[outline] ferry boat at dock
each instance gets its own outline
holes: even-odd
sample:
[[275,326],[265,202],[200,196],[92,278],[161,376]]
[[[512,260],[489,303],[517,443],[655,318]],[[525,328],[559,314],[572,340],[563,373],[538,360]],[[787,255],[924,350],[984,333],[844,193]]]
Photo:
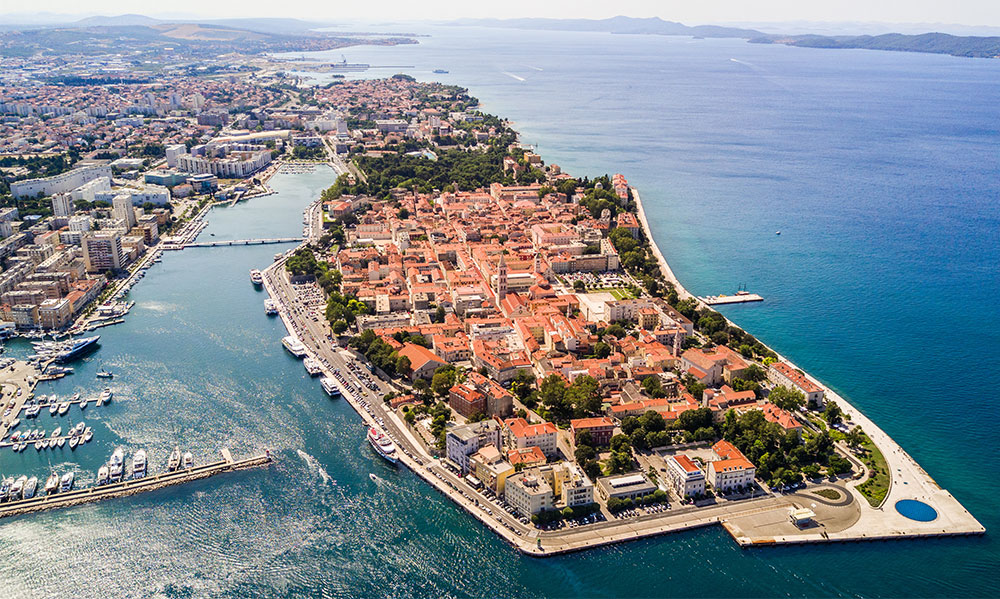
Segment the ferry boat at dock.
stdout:
[[398,463],[398,458],[396,454],[396,448],[392,441],[385,435],[377,430],[373,427],[369,427],[367,437],[369,443],[382,458],[393,464]]
[[306,356],[307,351],[304,345],[293,334],[282,338],[282,344],[285,348],[288,351],[297,358],[302,358]]
[[317,376],[322,374],[322,366],[319,361],[314,358],[310,356],[305,358],[303,363],[306,370],[310,376]]
[[320,383],[323,390],[331,397],[338,397],[342,395],[335,381],[331,378],[325,376],[320,379]]
[[266,299],[264,302],[265,314],[269,316],[273,316],[278,314],[279,312],[277,303],[271,299]]
[[263,285],[263,279],[262,272],[257,269],[252,269],[250,272],[250,279],[252,283],[256,286]]

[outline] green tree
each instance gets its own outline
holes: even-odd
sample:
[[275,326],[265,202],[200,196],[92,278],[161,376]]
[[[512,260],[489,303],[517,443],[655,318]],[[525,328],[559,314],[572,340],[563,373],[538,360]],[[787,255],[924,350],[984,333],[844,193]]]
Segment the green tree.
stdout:
[[834,401],[828,401],[824,413],[824,418],[830,425],[836,424],[841,422],[843,417],[843,413],[839,406]]
[[785,410],[792,411],[802,407],[805,403],[805,397],[803,393],[797,390],[782,386],[777,386],[768,394],[768,400],[776,406]]

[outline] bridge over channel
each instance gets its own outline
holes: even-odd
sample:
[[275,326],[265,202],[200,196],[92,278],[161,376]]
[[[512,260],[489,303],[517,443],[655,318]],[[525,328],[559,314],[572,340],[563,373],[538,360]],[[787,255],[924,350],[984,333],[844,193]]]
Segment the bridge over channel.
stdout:
[[230,240],[218,240],[212,241],[194,242],[183,244],[184,248],[201,247],[215,247],[228,246],[251,245],[260,245],[299,242],[303,241],[301,237],[288,237],[286,238],[274,238],[252,239]]

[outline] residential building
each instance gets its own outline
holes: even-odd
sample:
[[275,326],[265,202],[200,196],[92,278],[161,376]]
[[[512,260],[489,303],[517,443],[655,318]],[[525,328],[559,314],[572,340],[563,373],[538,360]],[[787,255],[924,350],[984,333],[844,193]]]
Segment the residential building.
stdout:
[[494,444],[484,446],[470,456],[470,471],[488,488],[499,496],[504,495],[506,479],[515,473],[515,467],[504,459],[498,448]]
[[112,172],[111,167],[106,165],[96,166],[80,167],[52,177],[31,179],[10,183],[11,195],[16,199],[27,197],[46,196],[69,192],[92,180],[102,177],[111,178]]
[[802,392],[805,396],[807,404],[814,405],[821,410],[825,405],[825,394],[822,388],[806,377],[803,372],[784,362],[775,362],[768,368],[768,379],[776,385],[783,386]]
[[406,356],[409,360],[411,370],[410,379],[415,380],[419,378],[430,379],[433,375],[436,369],[447,364],[445,361],[440,358],[430,350],[423,346],[411,343],[405,343],[403,347],[397,352],[400,357]]
[[51,203],[54,217],[69,217],[73,212],[73,203],[70,194],[64,193],[60,193],[52,196],[52,200]]
[[682,498],[702,496],[705,490],[706,477],[699,467],[686,455],[680,454],[671,457],[666,460],[668,477],[671,485],[678,496]]
[[556,458],[559,454],[557,444],[557,428],[553,423],[547,422],[536,424],[530,424],[523,418],[511,418],[503,421],[503,433],[505,446],[514,449],[521,449],[533,447],[538,447],[547,458]]
[[537,471],[525,471],[507,478],[505,489],[505,500],[518,511],[521,515],[529,517],[542,511],[553,508],[554,495],[552,488]]
[[99,232],[88,234],[82,238],[81,243],[83,248],[85,265],[87,272],[94,273],[101,273],[122,270],[123,260],[121,236],[116,233]]
[[570,424],[574,442],[576,445],[579,434],[586,432],[591,435],[591,444],[598,447],[608,445],[614,432],[615,426],[614,422],[610,417],[601,417],[575,419],[571,420]]
[[464,473],[469,472],[469,456],[488,445],[493,445],[499,448],[501,444],[500,427],[498,423],[492,420],[486,420],[480,422],[453,427],[446,432],[446,456]]
[[736,489],[743,489],[753,486],[755,477],[755,466],[733,445],[727,441],[720,439],[712,448],[714,454],[717,459],[709,463],[707,481],[715,490],[725,492]]

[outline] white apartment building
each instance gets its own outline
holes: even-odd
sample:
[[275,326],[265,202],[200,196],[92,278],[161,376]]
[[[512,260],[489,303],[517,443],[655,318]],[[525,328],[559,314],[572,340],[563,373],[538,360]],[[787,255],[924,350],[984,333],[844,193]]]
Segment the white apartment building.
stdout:
[[702,495],[705,491],[706,478],[704,474],[692,460],[685,455],[675,455],[666,460],[671,485],[678,496],[682,498]]
[[551,486],[537,473],[524,472],[508,477],[505,488],[505,501],[515,508],[521,515],[529,517],[542,511],[553,507],[553,492]]
[[121,237],[116,233],[94,233],[83,237],[81,241],[83,249],[86,270],[91,273],[102,273],[110,270],[114,271],[122,269],[122,248]]
[[112,174],[111,167],[106,165],[96,165],[77,168],[53,177],[31,179],[10,183],[11,193],[15,199],[26,197],[36,197],[40,193],[44,196],[68,192],[77,188],[95,179],[102,177],[111,178]]
[[500,427],[494,420],[486,420],[480,422],[454,427],[446,432],[446,457],[459,467],[462,473],[468,472],[470,467],[470,456],[475,453],[481,448],[491,444],[498,448],[501,448],[500,437]]

